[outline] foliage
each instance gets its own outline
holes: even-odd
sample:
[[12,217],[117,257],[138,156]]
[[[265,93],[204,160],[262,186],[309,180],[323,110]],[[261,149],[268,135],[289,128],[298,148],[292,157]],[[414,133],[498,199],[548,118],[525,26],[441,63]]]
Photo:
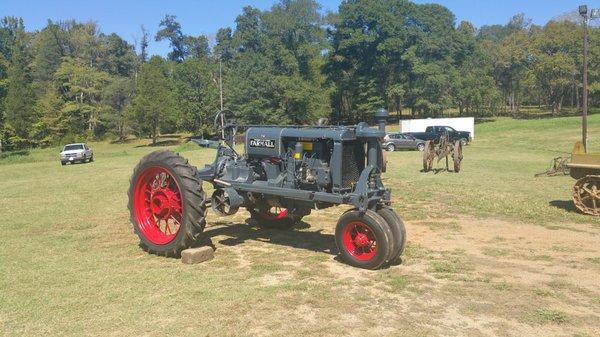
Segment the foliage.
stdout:
[[[156,140],[161,133],[187,132],[209,136],[212,132],[212,116],[220,107],[220,87],[222,83],[224,107],[236,112],[239,121],[254,124],[309,124],[326,115],[339,124],[371,119],[373,111],[383,107],[404,118],[441,116],[451,109],[462,115],[480,116],[506,114],[520,116],[524,105],[548,109],[554,115],[576,111],[582,106],[582,54],[581,23],[576,15],[562,15],[542,26],[533,25],[523,14],[517,14],[504,25],[476,27],[465,20],[457,24],[454,14],[442,5],[417,4],[407,0],[351,0],[342,2],[337,12],[324,14],[316,0],[280,0],[267,11],[250,6],[242,8],[233,27],[222,27],[216,33],[214,44],[204,35],[188,35],[175,15],[166,15],[159,23],[155,41],[169,41],[171,50],[166,58],[148,55],[149,33],[142,25],[138,49],[115,33],[103,34],[94,22],[50,21],[39,31],[28,32],[21,18],[7,17],[0,20],[0,150],[52,145],[65,140],[101,139],[107,137],[123,141],[131,134]],[[600,104],[600,28],[595,26],[589,29],[590,41],[589,73],[590,107]]]

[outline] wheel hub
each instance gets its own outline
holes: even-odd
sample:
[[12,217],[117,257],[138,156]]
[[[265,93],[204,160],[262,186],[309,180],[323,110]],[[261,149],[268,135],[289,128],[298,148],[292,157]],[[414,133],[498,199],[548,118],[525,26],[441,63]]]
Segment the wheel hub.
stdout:
[[174,192],[170,190],[159,190],[152,193],[151,200],[151,208],[152,212],[157,218],[162,219],[168,219],[178,204],[178,201]]
[[365,261],[375,258],[378,248],[376,237],[368,225],[359,221],[353,222],[346,225],[342,235],[342,241],[348,253],[358,260]]
[[358,233],[355,238],[354,241],[355,245],[359,247],[364,247],[368,245],[369,245],[370,241],[368,237],[368,236],[363,233]]

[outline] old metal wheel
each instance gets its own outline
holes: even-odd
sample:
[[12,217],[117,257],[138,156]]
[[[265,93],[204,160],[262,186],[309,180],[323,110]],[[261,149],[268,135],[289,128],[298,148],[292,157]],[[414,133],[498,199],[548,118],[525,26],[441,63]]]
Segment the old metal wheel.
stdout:
[[383,218],[374,211],[368,210],[362,213],[357,210],[352,210],[343,214],[337,223],[335,237],[337,247],[342,258],[349,264],[356,267],[368,269],[376,269],[380,267],[389,260],[393,253],[391,243],[393,239],[393,235],[389,226]]
[[433,166],[433,162],[435,154],[434,151],[434,146],[433,141],[429,140],[425,142],[423,154],[423,170],[424,172],[428,172],[432,170]]
[[206,201],[201,185],[201,181],[195,177],[196,169],[188,164],[187,160],[170,151],[157,151],[143,157],[134,170],[128,194],[129,200],[130,219],[133,225],[133,229],[140,239],[140,246],[149,252],[167,256],[178,256],[181,251],[192,246],[197,240],[204,229],[206,212]]
[[390,145],[389,143],[386,147],[386,150],[390,152],[394,152],[395,150],[395,145],[390,143]]
[[576,207],[583,213],[591,215],[600,216],[600,176],[596,175],[588,175],[576,181],[576,182],[573,188],[573,200]]
[[461,162],[463,158],[462,149],[462,144],[460,141],[456,141],[454,145],[453,154],[452,154],[454,166],[454,172],[456,173],[460,172],[461,166]]

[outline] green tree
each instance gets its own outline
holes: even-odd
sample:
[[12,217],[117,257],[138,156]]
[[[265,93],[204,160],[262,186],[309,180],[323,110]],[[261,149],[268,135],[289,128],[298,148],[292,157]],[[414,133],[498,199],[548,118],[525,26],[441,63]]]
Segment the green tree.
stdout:
[[133,105],[129,112],[129,118],[132,122],[133,130],[140,136],[148,135],[152,139],[152,143],[156,144],[159,135],[162,127],[166,126],[166,124],[173,121],[172,115],[176,109],[172,93],[172,86],[168,74],[168,65],[160,56],[153,56],[150,60],[142,65],[138,77],[136,85],[136,95],[133,101]]
[[159,25],[161,28],[157,33],[155,37],[156,41],[168,40],[173,50],[168,55],[169,60],[179,62],[183,61],[188,54],[188,49],[186,43],[184,34],[182,32],[180,23],[176,21],[176,16],[172,15],[166,15]]
[[211,64],[207,58],[189,58],[176,66],[173,76],[173,82],[179,113],[178,123],[179,129],[196,133],[203,133],[209,130],[212,124],[211,118],[219,108],[219,94],[217,86],[214,80],[214,75],[216,71],[214,64]]
[[7,89],[5,101],[5,116],[6,122],[11,128],[12,138],[8,141],[18,148],[29,146],[33,144],[29,136],[32,125],[35,121],[33,106],[35,99],[31,84],[31,74],[29,66],[30,58],[28,51],[29,37],[21,24],[15,29],[14,36],[14,41],[10,53],[11,57],[7,73]]
[[108,132],[113,132],[116,134],[118,141],[122,142],[126,139],[128,132],[126,113],[127,109],[131,106],[134,96],[135,89],[133,80],[125,77],[118,77],[110,80],[110,82],[105,88],[102,93],[103,106],[104,108],[101,119],[105,128]]
[[84,130],[87,130],[89,136],[97,136],[101,122],[100,116],[103,110],[102,101],[102,91],[108,83],[110,77],[108,73],[96,69],[90,66],[81,59],[69,58],[65,58],[59,69],[55,73],[55,81],[61,84],[58,90],[65,104],[62,109],[62,114],[69,128],[69,132],[73,134],[82,134]]

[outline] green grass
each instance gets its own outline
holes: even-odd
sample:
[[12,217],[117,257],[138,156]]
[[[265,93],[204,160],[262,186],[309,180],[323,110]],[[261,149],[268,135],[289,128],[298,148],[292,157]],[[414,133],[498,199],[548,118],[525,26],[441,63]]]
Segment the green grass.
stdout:
[[568,318],[566,314],[560,311],[552,309],[547,308],[543,308],[535,311],[533,315],[533,320],[538,323],[543,324],[553,323],[556,324],[562,324],[567,322]]
[[[532,313],[536,323],[573,321],[592,332],[598,320],[551,310],[534,311],[549,297],[504,279],[500,274],[492,287],[479,281],[488,273],[482,267],[513,251],[510,240],[499,240],[477,259],[468,251],[434,251],[428,239],[469,235],[469,227],[491,219],[571,230],[595,231],[600,226],[600,219],[576,213],[569,198],[573,181],[570,177],[534,178],[533,174],[545,170],[553,156],[566,155],[580,135],[578,117],[541,120],[514,120],[503,118],[476,125],[476,141],[466,147],[462,173],[421,173],[421,154],[417,152],[390,152],[385,184],[393,189],[393,205],[408,223],[408,241],[403,264],[383,271],[361,271],[334,260],[333,229],[341,208],[318,211],[305,219],[312,227],[291,232],[256,230],[245,225],[246,212],[226,220],[210,215],[206,232],[217,247],[214,260],[199,265],[185,266],[178,260],[149,255],[141,250],[129,224],[126,193],[133,168],[141,157],[157,148],[146,146],[147,142],[134,140],[124,144],[94,143],[95,163],[61,166],[58,157],[59,147],[0,155],[0,232],[0,332],[9,335],[265,335],[303,334],[334,335],[349,333],[408,335],[437,335],[440,325],[459,335],[470,333],[451,323],[444,325],[444,310],[449,307],[469,308],[478,303],[493,303],[477,312],[514,322],[511,300],[519,302],[520,313]],[[199,167],[213,160],[214,150],[176,144],[171,147]],[[590,116],[590,146],[600,152],[600,115]],[[597,258],[590,258],[578,267],[597,272]],[[581,302],[590,311],[598,310],[600,303]],[[556,252],[552,250],[534,255],[544,258]],[[546,262],[521,259],[523,263]]]

